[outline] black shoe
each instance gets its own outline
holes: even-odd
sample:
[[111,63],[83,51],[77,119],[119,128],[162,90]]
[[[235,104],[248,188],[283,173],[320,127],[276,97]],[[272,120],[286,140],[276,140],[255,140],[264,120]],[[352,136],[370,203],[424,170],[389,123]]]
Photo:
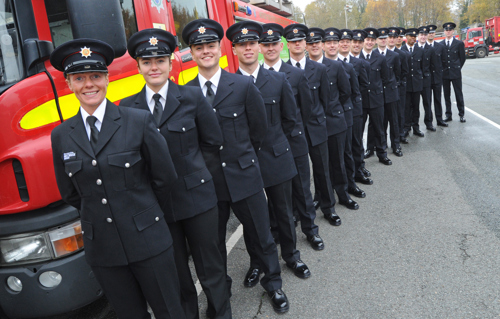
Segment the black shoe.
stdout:
[[451,116],[447,116],[444,120],[444,122],[448,122],[452,121],[452,117]]
[[433,126],[427,126],[426,128],[427,130],[435,132],[436,130],[437,129]]
[[358,187],[348,187],[348,193],[352,195],[360,198],[364,198],[366,197],[366,193]]
[[324,243],[321,237],[317,234],[315,234],[315,235],[307,237],[307,239],[313,249],[319,251],[319,250],[323,250],[325,246],[324,247]]
[[392,165],[392,161],[386,157],[384,158],[379,158],[379,162],[385,165]]
[[257,268],[250,268],[247,273],[246,275],[243,283],[245,287],[253,287],[257,285],[259,283],[260,279],[261,270]]
[[413,135],[420,137],[424,137],[424,133],[422,131],[418,130],[414,130]]
[[352,199],[348,199],[350,200],[344,201],[339,200],[339,204],[343,205],[344,206],[349,209],[354,210],[355,210],[359,209],[359,205],[354,201]]
[[320,205],[319,201],[313,201],[313,203],[315,210],[319,209]]
[[465,117],[461,116],[460,118],[460,122],[463,123],[467,122],[466,121]]
[[405,137],[400,137],[400,142],[404,144],[408,144],[409,142],[407,138]]
[[341,224],[341,220],[339,216],[335,213],[331,213],[329,214],[325,214],[324,216],[329,222],[332,226],[340,226]]
[[355,176],[355,181],[361,183],[365,185],[372,185],[373,183],[373,181],[369,178],[365,176]]
[[374,155],[374,153],[373,149],[368,149],[364,154],[364,158],[366,159]]
[[403,152],[402,152],[401,148],[397,148],[393,150],[393,152],[397,157],[401,157],[403,156]]
[[437,124],[438,126],[447,127],[448,127],[448,124],[443,121],[438,121]]
[[362,167],[361,170],[366,177],[370,177],[371,175],[371,173],[364,167]]
[[298,278],[304,279],[308,278],[312,275],[309,269],[305,263],[303,263],[300,259],[292,263],[286,263],[286,266],[294,271],[295,276],[300,277]]
[[278,290],[267,292],[267,293],[270,298],[271,302],[271,304],[275,312],[280,313],[284,313],[288,311],[289,309],[289,303],[287,297],[283,291],[281,290],[283,289],[276,289]]
[[404,135],[403,135],[405,138],[409,136],[409,131],[404,131]]

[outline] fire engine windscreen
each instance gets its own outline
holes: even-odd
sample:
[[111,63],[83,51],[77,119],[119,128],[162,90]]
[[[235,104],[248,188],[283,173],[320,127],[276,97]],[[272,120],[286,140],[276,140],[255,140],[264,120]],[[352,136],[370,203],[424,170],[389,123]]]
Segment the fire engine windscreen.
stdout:
[[10,0],[0,0],[0,87],[6,85],[14,83],[21,79],[22,75],[22,57],[20,54],[20,50],[18,32],[15,23]]

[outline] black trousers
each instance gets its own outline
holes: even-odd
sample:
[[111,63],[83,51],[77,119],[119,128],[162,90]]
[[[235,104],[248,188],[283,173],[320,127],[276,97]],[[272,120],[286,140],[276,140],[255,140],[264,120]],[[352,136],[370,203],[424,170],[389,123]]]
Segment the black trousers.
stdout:
[[433,84],[431,88],[431,94],[433,97],[434,109],[435,117],[438,123],[443,121],[442,112],[442,96],[441,98],[442,92],[442,84]]
[[399,129],[400,137],[404,136],[405,119],[406,99],[406,94],[407,96],[406,89],[406,83],[405,83],[401,85],[400,90],[400,99],[398,102],[398,117]]
[[215,318],[231,318],[231,311],[229,291],[226,281],[226,268],[218,247],[219,240],[218,235],[218,214],[217,205],[208,211],[190,218],[167,224],[170,230],[173,238],[175,262],[181,284],[181,301],[186,317],[195,319],[199,318],[197,291],[192,279],[191,272],[188,263],[189,256],[186,241],[188,242],[193,259],[197,275],[207,299],[208,306],[216,316]]
[[315,188],[315,195],[320,203],[320,207],[324,215],[329,215],[336,212],[334,207],[336,202],[333,191],[330,174],[330,169],[328,149],[328,140],[315,146],[309,145],[309,155],[312,163],[313,173],[313,177]]
[[424,122],[426,126],[427,127],[431,127],[433,123],[433,114],[431,104],[432,93],[432,88],[430,87],[424,87],[421,93],[422,100],[424,109]]
[[363,108],[363,130],[369,115],[371,125],[373,125],[375,142],[376,151],[378,158],[383,158],[387,157],[387,153],[386,148],[387,148],[386,135],[384,131],[384,127],[383,123],[384,119],[384,107],[379,107],[375,108]]
[[330,175],[333,187],[340,201],[349,201],[350,197],[347,191],[348,182],[344,159],[344,155],[346,138],[346,130],[337,134],[329,136],[328,139],[329,159],[330,163]]
[[[387,130],[390,123],[390,132],[391,148],[395,149],[400,147],[400,142],[399,138],[400,136],[398,107],[399,109],[399,101],[388,103],[384,103],[384,132],[387,142]],[[374,136],[375,134],[372,122],[370,120],[368,127],[367,149],[375,149],[375,140]]]
[[460,73],[460,78],[451,80],[449,79],[443,79],[443,89],[446,107],[446,116],[452,118],[451,101],[451,84],[453,84],[453,89],[454,89],[457,106],[459,113],[459,117],[464,116],[464,111],[465,107],[464,104],[464,100],[462,90],[462,78]]
[[[227,273],[227,255],[225,242],[227,222],[229,218],[231,208],[243,226],[244,231],[251,238],[258,260],[260,269],[264,272],[264,276],[260,282],[263,288],[268,292],[276,290],[282,287],[281,271],[279,263],[277,249],[271,234],[270,229],[269,215],[264,191],[263,190],[238,202],[222,201],[218,201],[219,217],[219,250],[226,266],[226,275]],[[227,275],[228,282],[230,286],[231,280]]]
[[[292,195],[292,180],[290,180],[277,185],[266,187],[265,190],[268,200],[273,208],[274,215],[276,219],[281,250],[281,257],[288,263],[292,263],[300,258],[300,253],[296,248],[296,232],[293,218]],[[252,268],[260,266],[254,246],[253,240],[248,233],[244,231],[244,238],[247,250],[250,256],[251,264],[250,262]]]
[[353,131],[352,126],[348,126],[346,133],[345,145],[344,150],[344,161],[346,173],[348,187],[354,188],[357,187],[354,179],[355,175],[355,166],[353,154]]
[[407,92],[406,97],[405,120],[405,132],[411,131],[412,126],[414,130],[419,130],[419,121],[420,113],[419,109],[420,97],[420,91],[418,92]]
[[173,246],[169,248],[158,255],[151,258],[124,266],[108,267],[101,267],[93,266],[91,267],[106,296],[120,319],[150,319],[151,317],[147,309],[147,304],[149,303],[157,319],[169,319],[186,318],[181,304],[179,280],[177,276],[176,266],[174,260]]
[[364,175],[361,169],[364,165],[364,156],[363,133],[363,115],[353,117],[352,136],[352,154],[354,161],[355,169],[355,173],[354,171],[355,176],[362,176]]

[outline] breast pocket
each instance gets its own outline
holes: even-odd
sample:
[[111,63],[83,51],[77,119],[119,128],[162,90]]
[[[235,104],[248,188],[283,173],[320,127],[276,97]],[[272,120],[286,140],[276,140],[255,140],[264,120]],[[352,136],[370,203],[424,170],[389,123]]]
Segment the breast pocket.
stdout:
[[169,146],[173,150],[180,153],[181,155],[185,155],[197,149],[198,143],[198,135],[196,127],[195,119],[182,119],[184,120],[173,121],[167,123],[167,128],[169,132],[169,135],[167,139]]
[[313,99],[313,103],[316,104],[318,103],[319,97],[319,91],[320,83],[318,82],[309,82],[309,86],[311,91],[311,94]]
[[224,139],[229,142],[238,141],[248,136],[249,132],[248,123],[245,111],[245,105],[237,105],[218,109],[219,114],[222,119],[222,127],[224,135]]
[[73,161],[64,162],[65,172],[72,182],[77,191],[81,197],[86,197],[91,195],[91,191],[86,189],[84,180],[82,172],[82,167],[83,163],[82,160],[75,160]]
[[268,122],[272,125],[276,125],[276,124],[280,123],[281,118],[280,109],[280,97],[267,97],[269,98],[264,98],[264,101],[268,118]]
[[142,159],[140,152],[141,151],[136,150],[130,151],[108,155],[108,160],[109,168],[112,180],[112,184],[115,191],[121,191],[135,188],[139,182],[142,166],[140,163]]

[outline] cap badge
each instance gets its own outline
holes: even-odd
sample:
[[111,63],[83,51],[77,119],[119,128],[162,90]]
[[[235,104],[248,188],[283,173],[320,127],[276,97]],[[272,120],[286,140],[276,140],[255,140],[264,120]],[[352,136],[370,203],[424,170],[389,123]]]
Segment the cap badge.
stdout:
[[373,31],[370,31],[370,34],[373,34]]
[[314,37],[315,33],[314,35],[314,32],[311,32],[310,35],[312,37]]
[[241,31],[242,34],[244,35],[248,34],[248,29],[247,28],[243,28]]
[[449,23],[447,26],[448,27],[450,27]]
[[296,34],[298,33],[298,29],[293,29],[293,33]]
[[154,46],[158,45],[158,39],[155,37],[151,37],[149,40],[150,45]]
[[82,50],[78,53],[81,53],[82,57],[83,57],[87,58],[91,56],[92,51],[91,51],[89,47],[88,49],[85,45],[85,47],[80,49]]
[[426,31],[426,28],[422,29],[425,31]]
[[357,36],[360,37],[361,37],[361,33],[358,33]]
[[382,34],[385,34],[385,31],[382,31]]
[[267,31],[267,34],[271,36],[272,34],[273,36],[273,29],[272,31],[271,29]]
[[204,34],[206,32],[206,28],[203,26],[202,26],[198,28],[198,32],[201,34]]
[[344,31],[343,35],[347,35],[347,32]]

